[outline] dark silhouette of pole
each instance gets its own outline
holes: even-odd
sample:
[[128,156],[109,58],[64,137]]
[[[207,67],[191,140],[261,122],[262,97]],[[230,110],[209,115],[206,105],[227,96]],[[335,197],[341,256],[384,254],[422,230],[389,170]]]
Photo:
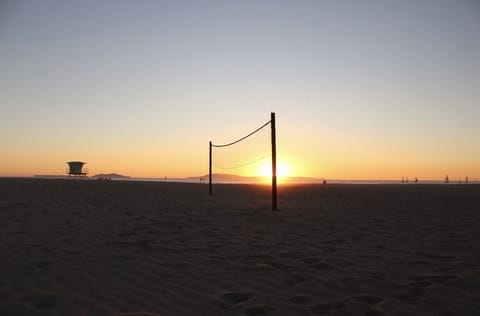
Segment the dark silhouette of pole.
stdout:
[[209,195],[212,195],[212,143],[210,140],[209,145]]
[[275,118],[275,114],[273,111],[271,114],[271,134],[272,156],[272,210],[277,210],[277,182],[276,161],[276,133]]

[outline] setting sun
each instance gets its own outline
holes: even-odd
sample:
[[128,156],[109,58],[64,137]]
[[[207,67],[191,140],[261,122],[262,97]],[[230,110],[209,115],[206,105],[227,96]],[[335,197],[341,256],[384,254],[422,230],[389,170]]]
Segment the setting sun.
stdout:
[[[292,169],[291,165],[283,161],[279,161],[278,163],[277,161],[277,180],[280,184],[284,182],[286,177],[292,176]],[[259,167],[258,174],[260,176],[266,178],[266,182],[272,175],[272,167],[271,162],[268,162],[263,164]]]

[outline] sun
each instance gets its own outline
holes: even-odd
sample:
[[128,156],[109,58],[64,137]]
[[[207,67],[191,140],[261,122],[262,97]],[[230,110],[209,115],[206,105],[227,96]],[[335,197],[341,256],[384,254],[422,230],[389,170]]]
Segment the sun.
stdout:
[[[292,176],[292,166],[284,161],[277,161],[277,182],[279,183],[283,183],[285,182],[287,177]],[[272,167],[271,162],[268,162],[261,165],[258,170],[257,173],[259,176],[265,179],[265,182],[269,182],[271,177],[272,177]]]

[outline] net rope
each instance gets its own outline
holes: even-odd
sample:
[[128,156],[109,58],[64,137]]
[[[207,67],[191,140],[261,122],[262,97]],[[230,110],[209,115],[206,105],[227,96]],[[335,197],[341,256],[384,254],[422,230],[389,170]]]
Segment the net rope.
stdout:
[[265,127],[269,125],[271,122],[270,120],[263,125],[247,135],[237,140],[230,143],[220,145],[214,144],[212,142],[212,147],[217,147],[217,148],[230,146],[240,142],[255,134]]
[[[212,163],[215,169],[230,170],[248,167],[265,159],[271,157],[270,146],[270,131],[265,131],[264,136],[250,138],[253,140],[245,141],[249,138],[263,130],[272,123],[269,121],[258,128],[246,135],[234,141],[223,144],[211,144],[212,147],[216,148]],[[243,142],[240,146],[233,146],[234,150],[224,148],[240,143]]]
[[246,167],[250,165],[258,162],[269,157],[271,157],[271,154],[268,154],[261,157],[250,161],[243,164],[231,166],[232,167],[224,167],[218,164],[219,163],[214,163],[215,168],[221,169],[224,170],[229,170]]

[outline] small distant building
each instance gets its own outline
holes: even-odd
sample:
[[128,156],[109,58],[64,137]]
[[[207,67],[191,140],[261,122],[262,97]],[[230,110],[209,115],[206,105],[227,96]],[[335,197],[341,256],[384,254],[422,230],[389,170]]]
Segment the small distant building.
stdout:
[[67,162],[67,163],[69,167],[67,171],[67,174],[70,176],[79,176],[83,177],[87,175],[88,171],[82,167],[86,164],[85,162],[77,161],[70,161],[72,162]]

